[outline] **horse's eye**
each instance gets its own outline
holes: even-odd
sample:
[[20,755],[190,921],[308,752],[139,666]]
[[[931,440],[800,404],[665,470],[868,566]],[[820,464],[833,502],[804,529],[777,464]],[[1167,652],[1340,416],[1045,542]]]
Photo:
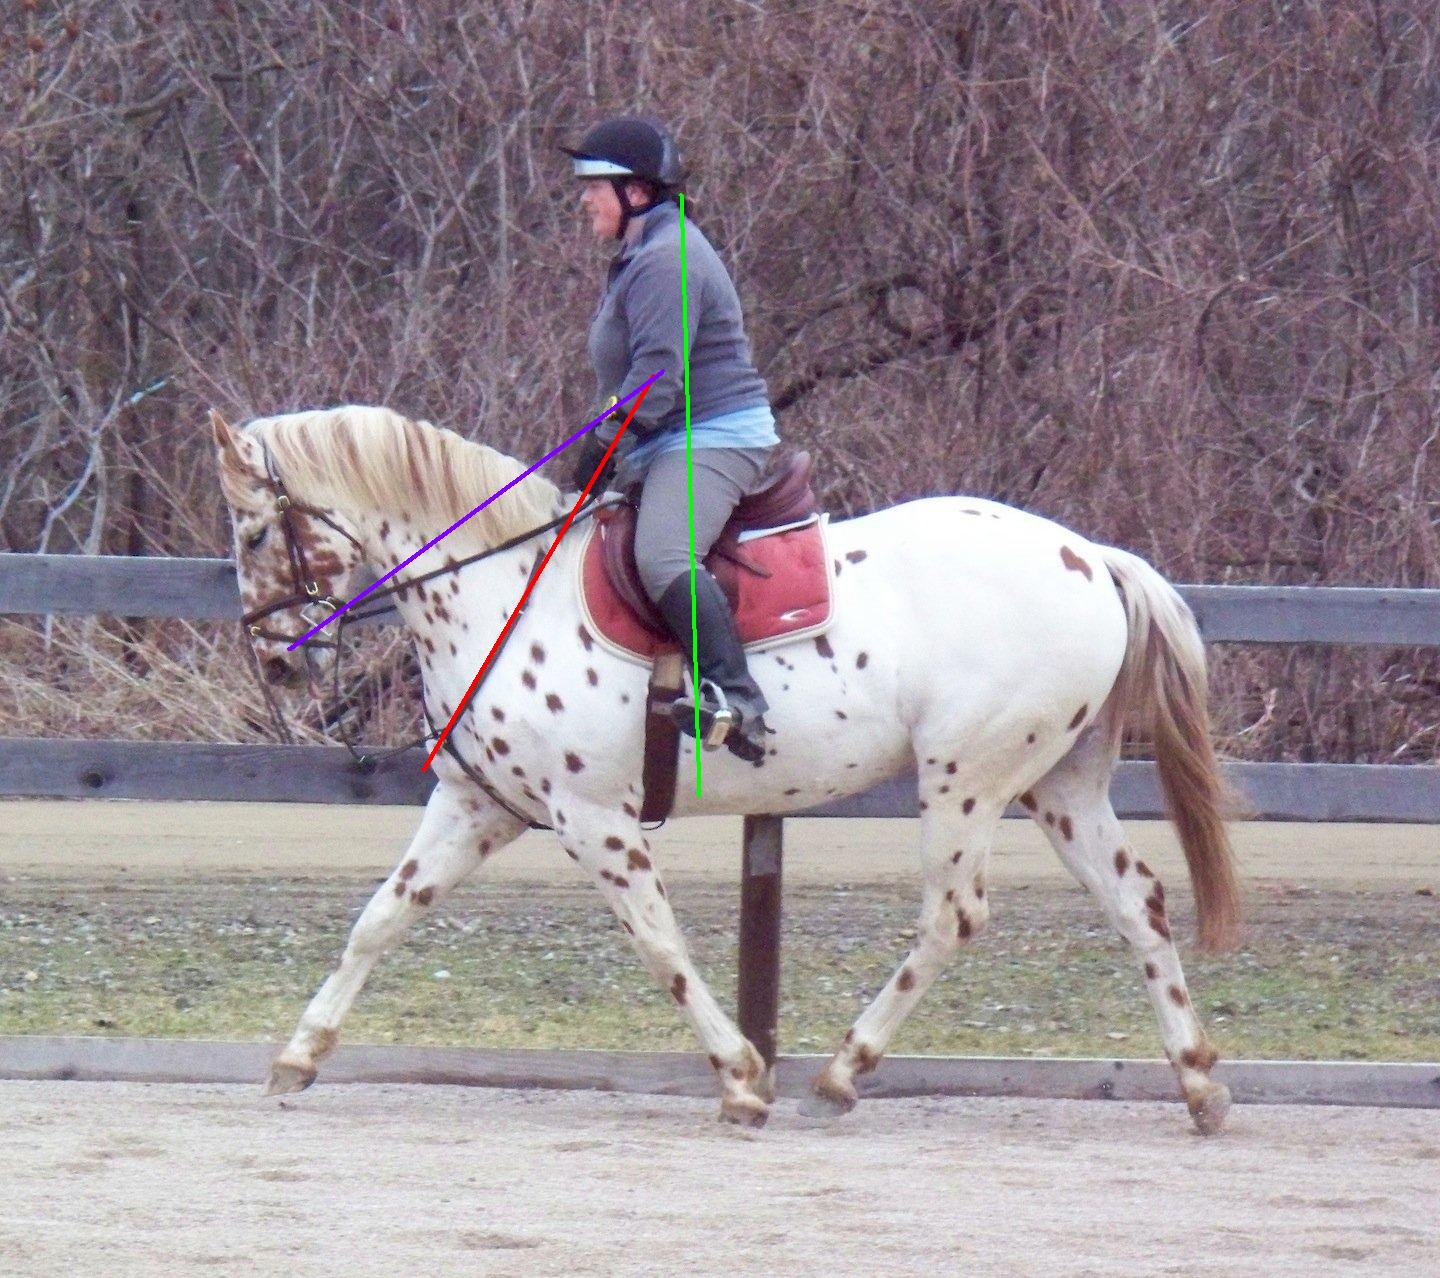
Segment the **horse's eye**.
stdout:
[[248,550],[252,551],[257,550],[264,540],[269,529],[263,526],[259,531],[247,538],[245,544]]

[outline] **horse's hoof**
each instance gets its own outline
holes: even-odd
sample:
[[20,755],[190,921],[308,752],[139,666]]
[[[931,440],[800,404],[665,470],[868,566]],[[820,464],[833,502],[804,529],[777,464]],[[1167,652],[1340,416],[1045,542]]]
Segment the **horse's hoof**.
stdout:
[[1203,1136],[1217,1135],[1222,1129],[1231,1104],[1231,1094],[1227,1086],[1211,1083],[1206,1089],[1188,1100],[1189,1109],[1197,1129]]
[[763,1127],[768,1119],[769,1113],[768,1105],[757,1097],[726,1097],[722,1102],[720,1117],[721,1121],[745,1128],[756,1129]]
[[852,1111],[857,1103],[856,1099],[839,1097],[812,1091],[801,1098],[798,1107],[799,1114],[803,1117],[813,1119],[833,1119],[843,1117]]
[[266,1096],[281,1095],[302,1091],[311,1086],[317,1077],[317,1069],[314,1065],[303,1066],[281,1059],[276,1060],[272,1065],[270,1076],[264,1094]]

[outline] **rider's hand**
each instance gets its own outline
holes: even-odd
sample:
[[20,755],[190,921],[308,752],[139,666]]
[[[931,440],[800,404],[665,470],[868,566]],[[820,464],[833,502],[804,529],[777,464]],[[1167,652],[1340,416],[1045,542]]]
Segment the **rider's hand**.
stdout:
[[[610,441],[598,439],[593,431],[580,442],[573,475],[573,484],[576,491],[582,491],[586,488],[610,445]],[[591,493],[596,496],[605,491],[615,467],[615,456],[613,452],[591,489]]]

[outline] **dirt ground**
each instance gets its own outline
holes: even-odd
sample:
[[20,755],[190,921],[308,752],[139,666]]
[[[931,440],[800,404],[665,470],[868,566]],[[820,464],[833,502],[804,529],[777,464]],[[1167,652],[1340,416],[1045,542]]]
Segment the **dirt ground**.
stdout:
[[[349,807],[287,804],[0,800],[0,876],[39,871],[48,876],[94,877],[273,872],[279,875],[386,873],[397,863],[420,819],[419,807]],[[1255,822],[1231,826],[1238,858],[1247,880],[1380,887],[1440,887],[1440,827],[1373,824],[1317,825]],[[918,882],[918,820],[788,819],[785,825],[785,881],[829,883]],[[739,881],[740,818],[714,817],[673,822],[649,837],[668,879],[675,881]],[[1071,880],[1033,821],[1002,821],[991,874],[996,884]],[[582,882],[550,833],[530,832],[486,865],[485,878],[494,881]],[[1166,821],[1129,821],[1129,843],[1163,876],[1181,880],[1185,870],[1173,829]]]
[[721,1127],[712,1102],[632,1096],[384,1086],[321,1086],[281,1104],[241,1087],[1,1082],[0,1171],[6,1209],[0,1216],[0,1273],[42,1278],[87,1274],[341,1275],[732,1275],[1163,1275],[1440,1274],[1440,1216],[1432,1209],[1440,1159],[1440,1112],[1244,1106],[1220,1139],[1194,1137],[1179,1105],[981,1100],[870,1101],[836,1124],[809,1126],[785,1104],[759,1134]]

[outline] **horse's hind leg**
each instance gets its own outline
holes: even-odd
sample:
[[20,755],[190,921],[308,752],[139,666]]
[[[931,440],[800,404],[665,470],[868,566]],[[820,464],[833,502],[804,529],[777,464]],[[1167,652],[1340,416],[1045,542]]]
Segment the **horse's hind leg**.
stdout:
[[1098,726],[1087,730],[1061,762],[1019,798],[1040,826],[1068,869],[1098,898],[1113,925],[1128,944],[1144,974],[1147,991],[1158,1019],[1165,1051],[1179,1077],[1181,1089],[1198,1129],[1206,1135],[1220,1131],[1230,1102],[1229,1090],[1208,1077],[1218,1055],[1208,1040],[1189,999],[1185,979],[1166,916],[1163,887],[1148,866],[1133,854],[1107,795],[1113,760],[1106,755]]
[[812,1117],[846,1113],[857,1101],[854,1078],[873,1070],[898,1028],[962,944],[980,934],[990,918],[983,877],[1002,807],[991,800],[965,796],[965,786],[945,771],[921,773],[923,890],[921,913],[915,944],[893,977],[847,1033],[840,1048],[812,1084],[812,1094],[801,1103],[801,1112]]
[[338,967],[328,977],[305,1010],[294,1035],[273,1063],[266,1094],[300,1091],[315,1081],[318,1062],[335,1049],[341,1023],[376,962],[400,937],[405,930],[493,852],[513,840],[524,827],[520,821],[481,795],[459,795],[443,784],[432,793],[420,825],[399,865],[378,889],[354,925]]

